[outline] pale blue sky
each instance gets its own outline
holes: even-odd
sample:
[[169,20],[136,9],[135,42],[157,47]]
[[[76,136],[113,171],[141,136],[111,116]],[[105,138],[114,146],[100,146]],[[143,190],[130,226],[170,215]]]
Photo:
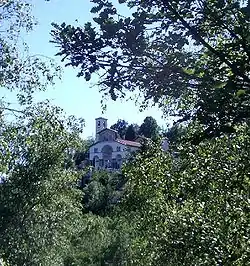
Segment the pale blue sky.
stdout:
[[[108,107],[106,112],[102,115],[102,111],[100,102],[101,96],[97,87],[91,87],[91,83],[87,82],[82,78],[76,78],[77,70],[70,68],[63,68],[64,70],[62,81],[58,81],[54,88],[50,88],[45,92],[36,94],[36,100],[39,101],[47,98],[52,100],[52,103],[61,107],[70,115],[74,115],[85,118],[86,126],[84,130],[84,137],[93,136],[95,131],[95,118],[101,116],[108,118],[109,127],[119,119],[124,119],[131,123],[136,123],[141,124],[145,117],[151,115],[158,121],[159,125],[166,126],[167,122],[161,118],[162,112],[155,108],[151,108],[143,112],[139,112],[139,108],[133,101],[127,102],[120,102],[108,101]],[[31,54],[42,54],[46,56],[53,57],[57,51],[53,44],[49,43],[51,26],[52,22],[60,23],[65,22],[70,24],[75,23],[76,18],[82,26],[87,21],[91,20],[91,4],[89,0],[52,0],[48,3],[43,0],[36,0],[34,5],[33,14],[38,20],[38,25],[33,32],[24,37],[28,42]],[[60,64],[60,57],[56,58]]]

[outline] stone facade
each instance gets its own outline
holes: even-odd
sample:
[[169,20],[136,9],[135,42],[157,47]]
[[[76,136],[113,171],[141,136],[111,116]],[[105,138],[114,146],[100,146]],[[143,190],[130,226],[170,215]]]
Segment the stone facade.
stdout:
[[120,169],[122,163],[127,157],[130,153],[135,151],[139,149],[141,145],[139,142],[134,141],[130,141],[124,140],[119,137],[118,132],[112,129],[107,128],[107,119],[101,117],[96,119],[96,142],[90,147],[89,152],[89,159],[92,166],[96,169]]

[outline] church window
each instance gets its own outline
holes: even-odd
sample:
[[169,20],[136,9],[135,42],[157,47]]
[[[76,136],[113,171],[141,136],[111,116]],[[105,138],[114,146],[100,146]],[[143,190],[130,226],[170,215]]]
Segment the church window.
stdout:
[[98,153],[98,148],[94,148],[94,153]]
[[98,127],[100,127],[100,121],[98,121]]
[[117,152],[120,152],[121,151],[121,147],[119,146],[117,146]]

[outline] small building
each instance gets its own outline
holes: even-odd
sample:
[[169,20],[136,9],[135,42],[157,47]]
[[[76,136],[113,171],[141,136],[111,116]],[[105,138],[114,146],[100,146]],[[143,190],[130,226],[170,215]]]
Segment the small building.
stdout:
[[89,159],[92,166],[96,169],[106,169],[115,170],[115,169],[119,170],[124,160],[128,157],[130,153],[136,151],[141,147],[141,143],[137,141],[130,141],[121,139],[117,131],[112,129],[107,128],[107,119],[100,117],[95,119],[96,121],[96,142],[90,146],[89,153]]

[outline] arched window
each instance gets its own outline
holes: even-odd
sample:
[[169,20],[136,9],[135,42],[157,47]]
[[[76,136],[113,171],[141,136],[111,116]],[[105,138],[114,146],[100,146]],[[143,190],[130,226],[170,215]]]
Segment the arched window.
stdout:
[[104,168],[106,168],[110,167],[112,160],[112,156],[113,150],[111,146],[110,145],[106,145],[102,148],[103,164]]

